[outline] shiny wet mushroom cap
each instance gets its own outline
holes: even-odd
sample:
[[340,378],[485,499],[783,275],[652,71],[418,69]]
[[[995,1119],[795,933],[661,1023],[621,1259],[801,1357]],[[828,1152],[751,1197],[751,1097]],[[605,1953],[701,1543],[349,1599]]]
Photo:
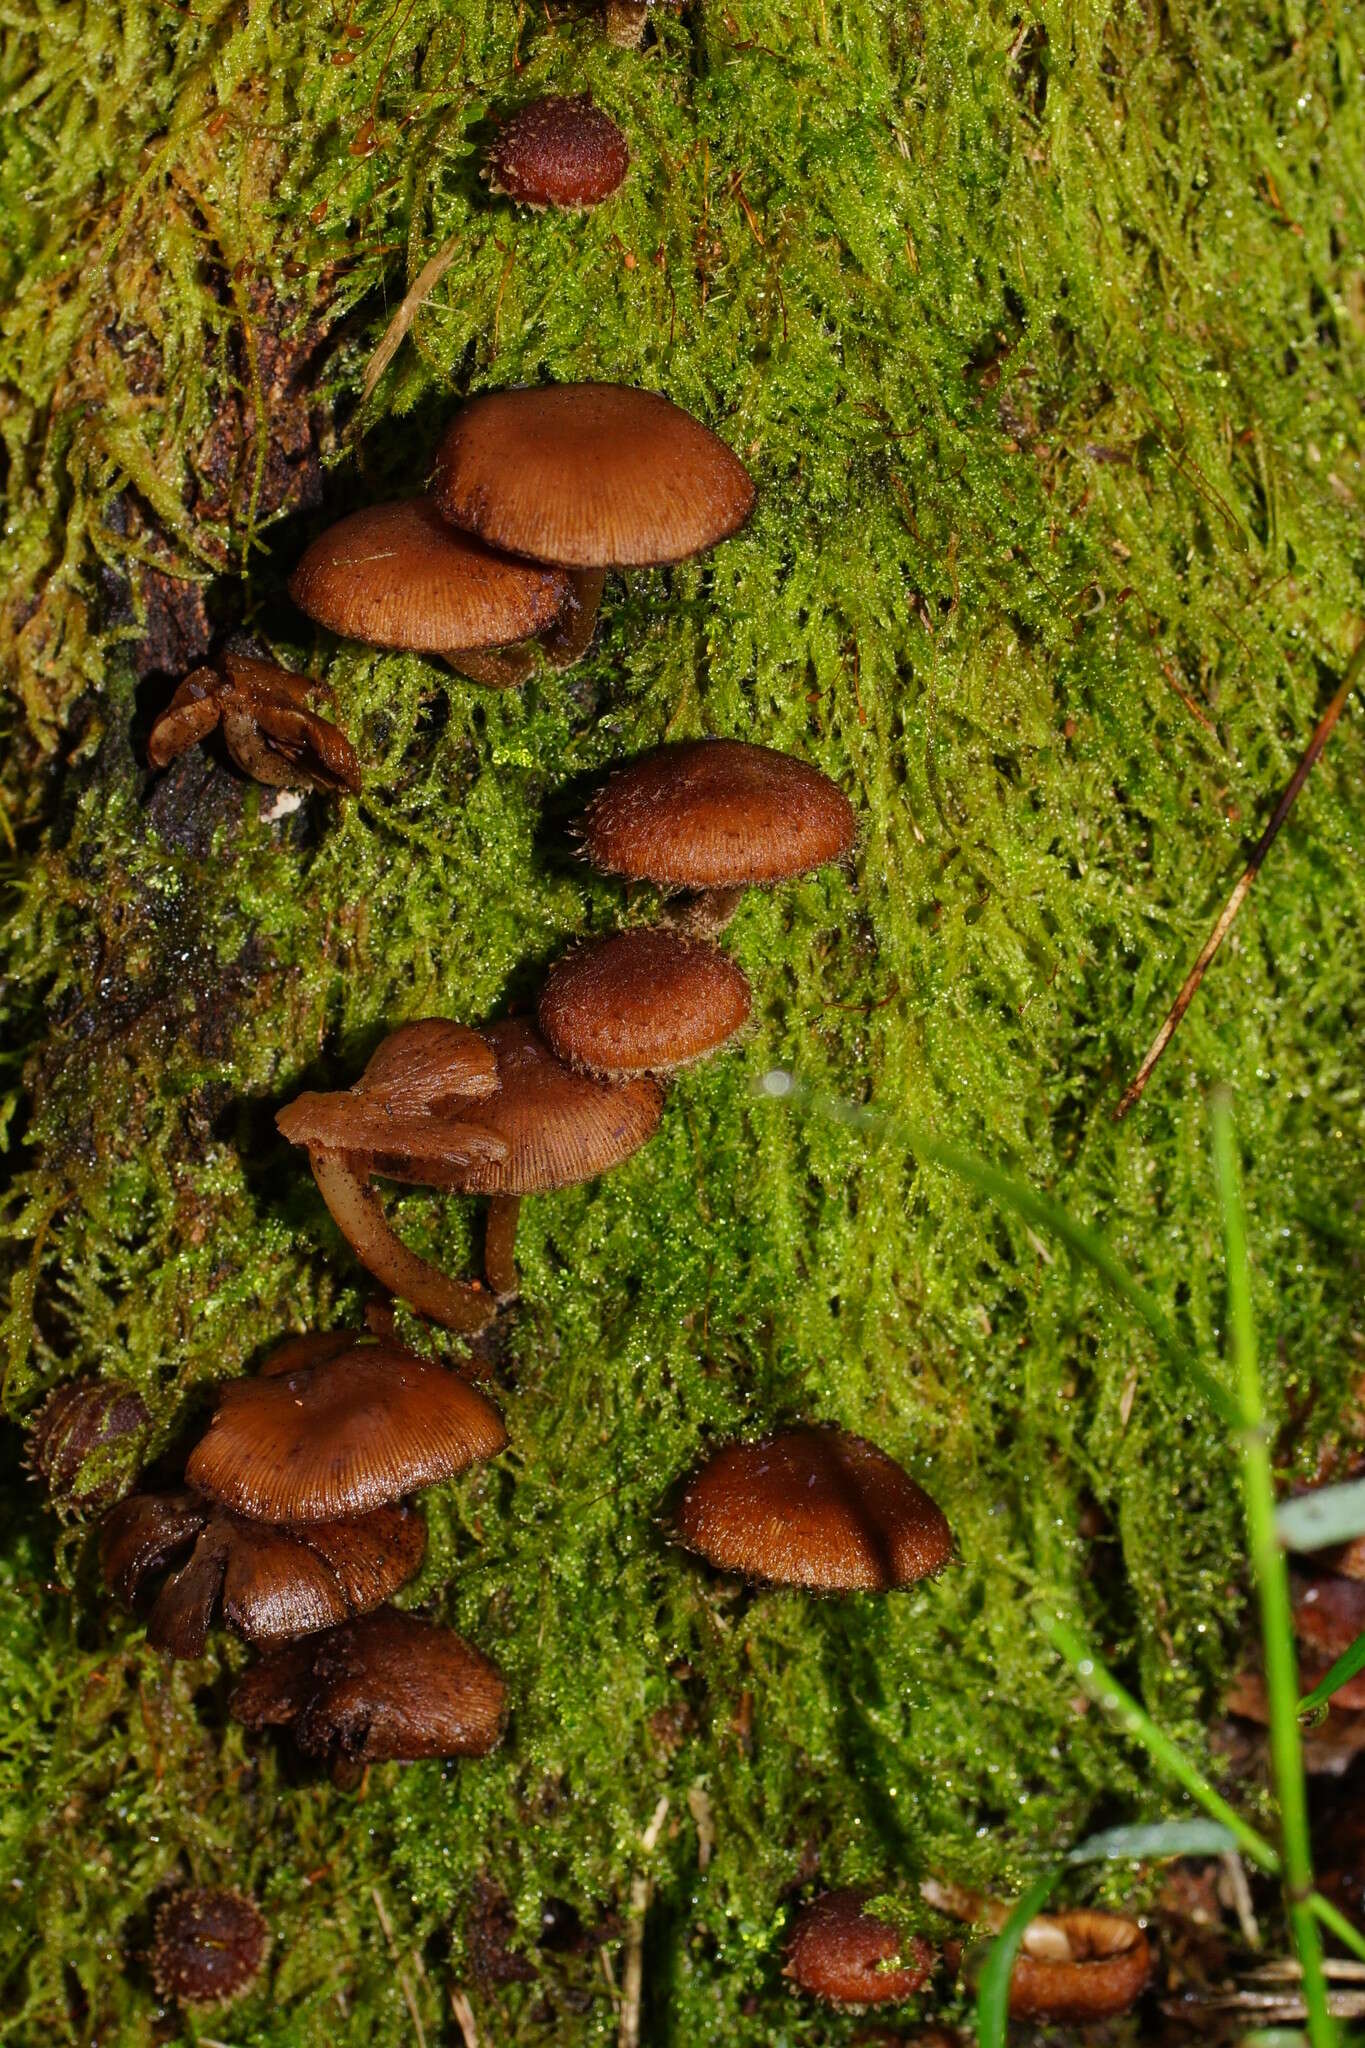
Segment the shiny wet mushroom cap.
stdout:
[[331,695],[324,685],[252,656],[229,653],[185,678],[154,725],[148,740],[148,758],[153,767],[161,767],[221,724],[227,750],[241,771],[266,787],[357,793],[361,785],[360,762],[346,734],[315,711],[312,700]]
[[459,1376],[392,1345],[371,1342],[333,1359],[292,1372],[227,1383],[209,1430],[188,1459],[185,1476],[194,1489],[246,1518],[280,1523],[325,1522],[353,1518],[448,1477],[503,1450],[507,1440],[500,1416],[488,1401]]
[[611,117],[595,107],[589,94],[568,97],[551,95],[531,102],[516,111],[502,126],[488,154],[487,172],[492,190],[532,207],[591,208],[612,195],[623,181],[630,161],[626,140]]
[[291,596],[302,611],[329,630],[371,646],[440,655],[497,647],[539,633],[556,621],[571,591],[565,570],[538,562],[514,561],[445,523],[429,498],[416,498],[364,508],[342,519],[308,546],[289,582]]
[[150,1965],[156,1991],[162,1999],[190,2005],[214,2006],[227,2003],[243,1994],[259,1975],[270,1942],[266,1922],[253,1901],[234,1890],[201,1888],[182,1891],[163,1903],[157,1911]]
[[631,929],[582,947],[553,965],[540,998],[538,1012],[542,1034],[555,1054],[572,1065],[610,1076],[667,1072],[695,1061],[718,1049],[748,1020],[752,996],[745,972],[721,950],[665,927]]
[[717,1452],[684,1485],[675,1517],[680,1541],[717,1568],[755,1580],[825,1592],[884,1591],[909,1585],[937,1572],[948,1562],[953,1547],[950,1529],[939,1507],[893,1459],[867,1440],[832,1428],[799,1428],[749,1443],[734,1443]]
[[932,1951],[920,1937],[903,1938],[894,1927],[864,1911],[865,1892],[844,1888],[821,1895],[797,1913],[788,1940],[785,1974],[803,1991],[832,2002],[864,2005],[905,2000],[921,1988],[932,1966]]
[[1028,1924],[1011,1973],[1008,2004],[1011,2016],[1053,2023],[1078,2023],[1112,2017],[1127,2011],[1143,1992],[1152,1965],[1148,1939],[1138,1924],[1124,1916],[1088,1909],[1079,1909],[1052,1916],[1038,1916]]
[[353,1763],[485,1755],[498,1745],[506,1716],[506,1687],[494,1664],[453,1631],[389,1607],[270,1654],[255,1664],[235,1690],[231,1713],[250,1728],[290,1725],[303,1753]]
[[118,1382],[79,1377],[54,1387],[29,1427],[25,1453],[31,1470],[46,1484],[52,1506],[61,1514],[105,1507],[121,1491],[135,1472],[150,1420],[146,1405],[136,1391]]
[[433,490],[443,517],[489,544],[521,556],[580,569],[643,567],[677,562],[718,543],[743,525],[754,504],[754,486],[742,463],[711,430],[659,394],[606,383],[506,389],[475,397],[457,414],[438,451]]

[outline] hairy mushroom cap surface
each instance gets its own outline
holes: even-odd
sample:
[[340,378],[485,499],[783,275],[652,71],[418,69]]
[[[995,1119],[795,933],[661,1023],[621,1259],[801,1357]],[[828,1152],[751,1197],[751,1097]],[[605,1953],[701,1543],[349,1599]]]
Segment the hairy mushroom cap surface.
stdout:
[[232,1714],[250,1728],[292,1724],[296,1741],[305,1754],[358,1762],[483,1755],[495,1748],[503,1733],[507,1690],[494,1664],[453,1631],[389,1607],[268,1655],[249,1671],[232,1697]]
[[919,1936],[904,1940],[896,1928],[864,1911],[865,1893],[855,1889],[841,1889],[821,1895],[797,1913],[788,1938],[785,1974],[804,1991],[833,2003],[868,2004],[905,2000],[921,1988],[932,1967],[932,1951]]
[[754,504],[754,485],[739,458],[710,430],[659,394],[610,384],[570,384],[489,392],[470,401],[455,418],[438,451],[434,482],[436,500],[444,517],[489,544],[518,555],[579,569],[643,567],[677,562],[717,543],[742,526]]
[[499,1092],[470,1108],[469,1119],[502,1141],[507,1149],[504,1158],[473,1161],[456,1184],[468,1193],[518,1197],[586,1182],[627,1159],[653,1134],[662,1113],[664,1094],[656,1080],[643,1076],[612,1083],[575,1071],[552,1053],[533,1024],[520,1019],[500,1021],[485,1030],[498,1062]]
[[227,2003],[247,1990],[260,1973],[270,1942],[266,1922],[253,1901],[234,1890],[198,1888],[181,1891],[157,1909],[150,1963],[153,1981],[159,1997],[185,2004],[211,2006]]
[[487,166],[491,189],[532,207],[591,208],[612,195],[624,180],[630,159],[625,137],[609,116],[594,106],[590,94],[569,97],[553,95],[534,100],[513,113],[502,126],[488,154]]
[[722,1448],[685,1483],[675,1518],[681,1541],[715,1567],[761,1581],[825,1592],[884,1591],[909,1585],[942,1569],[952,1553],[952,1534],[938,1505],[892,1458],[865,1439],[831,1428],[801,1428]]
[[851,806],[836,785],[820,771],[785,753],[730,739],[707,739],[664,746],[619,768],[591,801],[581,823],[582,844],[593,865],[604,872],[673,889],[719,889],[783,881],[844,857],[853,845],[857,823]]
[[192,1453],[185,1469],[189,1484],[209,1498],[250,1519],[293,1524],[351,1519],[448,1477],[504,1449],[507,1434],[497,1410],[465,1380],[398,1347],[372,1342],[328,1361],[287,1373],[227,1383],[208,1432]]
[[134,1607],[146,1581],[193,1542],[188,1560],[163,1584],[148,1614],[147,1641],[179,1658],[201,1655],[215,1611],[221,1604],[223,1622],[248,1641],[270,1643],[317,1631],[377,1607],[418,1571],[425,1544],[425,1526],[418,1511],[402,1505],[385,1505],[355,1520],[286,1527],[244,1519],[209,1507],[191,1494],[135,1496],[109,1511],[101,1531],[101,1564],[107,1584]]
[[539,632],[554,623],[570,594],[570,581],[562,568],[508,558],[444,522],[430,498],[415,498],[365,508],[342,519],[308,547],[289,581],[290,594],[303,612],[329,630],[372,646],[440,655],[501,646]]
[[135,1390],[118,1382],[79,1377],[53,1388],[28,1429],[25,1454],[32,1471],[45,1482],[52,1505],[61,1513],[102,1508],[120,1492],[135,1468],[150,1420],[146,1405]]
[[1008,2004],[1011,2016],[1055,2023],[1076,2023],[1113,2017],[1128,2010],[1143,1992],[1151,1968],[1149,1941],[1138,1923],[1123,1916],[1091,1909],[1079,1909],[1054,1916],[1039,1916],[1029,1923],[1011,1973]]
[[746,1023],[751,1007],[751,989],[744,971],[720,948],[690,939],[664,926],[626,930],[570,953],[552,967],[539,1001],[539,1026],[553,1053],[570,1064],[610,1076],[670,1071],[715,1051]]

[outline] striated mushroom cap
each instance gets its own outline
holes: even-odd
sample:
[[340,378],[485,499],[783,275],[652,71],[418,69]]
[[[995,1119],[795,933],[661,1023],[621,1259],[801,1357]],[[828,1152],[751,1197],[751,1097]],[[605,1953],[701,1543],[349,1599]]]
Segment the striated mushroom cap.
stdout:
[[506,1714],[506,1687],[495,1666],[455,1632],[389,1607],[265,1656],[247,1674],[232,1696],[231,1713],[251,1729],[289,1724],[303,1753],[357,1763],[488,1754],[500,1741]]
[[857,823],[851,806],[836,785],[819,771],[787,754],[730,739],[706,739],[664,746],[616,771],[589,804],[580,828],[586,857],[601,871],[674,889],[713,889],[779,882],[843,858],[853,845]]
[[473,399],[457,415],[439,447],[434,480],[435,499],[444,517],[489,544],[520,556],[580,569],[660,565],[679,561],[719,542],[742,526],[752,510],[755,486],[740,460],[708,428],[658,394],[615,385],[590,383],[498,390]]
[[350,1090],[304,1092],[276,1114],[277,1127],[289,1142],[363,1161],[389,1176],[434,1186],[458,1184],[458,1170],[474,1159],[503,1157],[505,1149],[497,1138],[460,1118],[468,1104],[496,1091],[496,1057],[485,1039],[466,1027],[441,1019],[424,1019],[397,1028],[377,1048],[358,1083]]
[[621,932],[569,954],[552,967],[539,1001],[540,1030],[559,1059],[592,1072],[617,1077],[676,1069],[714,1052],[747,1022],[752,995],[745,972],[718,947],[692,940],[668,928],[639,928]]
[[426,1018],[401,1025],[387,1035],[368,1061],[357,1088],[369,1099],[395,1115],[433,1114],[468,1099],[491,1095],[497,1088],[496,1059],[484,1036],[470,1028],[443,1018]]
[[587,1182],[627,1159],[653,1134],[662,1113],[664,1094],[658,1083],[644,1076],[621,1082],[607,1082],[576,1071],[554,1056],[530,1021],[508,1019],[488,1027],[485,1034],[498,1059],[499,1093],[470,1108],[469,1119],[503,1142],[507,1151],[504,1159],[474,1162],[454,1184],[470,1194],[522,1196]]
[[503,124],[490,150],[487,168],[491,189],[531,207],[592,208],[613,194],[623,181],[631,159],[624,135],[610,117],[595,107],[589,94],[570,97],[546,96],[521,107]]
[[214,2006],[227,2003],[244,1993],[259,1975],[270,1943],[267,1924],[254,1902],[234,1890],[201,1888],[184,1890],[162,1904],[156,1915],[150,1966],[155,1989],[162,1999],[191,2005]]
[[119,1382],[82,1377],[61,1383],[50,1392],[28,1429],[25,1452],[30,1469],[46,1484],[52,1506],[61,1514],[102,1508],[122,1490],[136,1467],[150,1420],[146,1405],[136,1391]]
[[866,1893],[852,1888],[823,1893],[797,1913],[788,1940],[785,1974],[804,1991],[831,2002],[866,2005],[904,2000],[920,1989],[932,1968],[932,1950],[917,1936],[905,1941],[894,1927],[863,1910]]
[[1009,2010],[1011,2016],[1055,2023],[1075,2023],[1112,2017],[1128,2010],[1143,1992],[1152,1965],[1148,1939],[1137,1923],[1123,1916],[1090,1909],[1079,1909],[1054,1916],[1038,1916],[1028,1925],[1010,1977]]
[[952,1553],[952,1535],[940,1508],[892,1458],[865,1439],[831,1428],[801,1428],[722,1448],[686,1482],[675,1520],[681,1542],[719,1569],[761,1581],[825,1592],[884,1591],[906,1586],[941,1570]]
[[439,655],[498,646],[533,635],[554,623],[569,596],[570,582],[562,568],[512,560],[445,523],[429,498],[415,498],[365,508],[342,519],[308,547],[289,581],[290,594],[303,612],[329,630],[371,646]]
[[385,1505],[354,1521],[313,1523],[296,1529],[249,1521],[213,1509],[190,1493],[167,1496],[139,1495],[119,1504],[105,1518],[101,1532],[101,1565],[106,1582],[131,1608],[136,1606],[146,1582],[194,1542],[190,1557],[160,1590],[148,1614],[147,1641],[177,1657],[201,1656],[213,1617],[221,1602],[223,1622],[248,1641],[270,1643],[326,1628],[377,1607],[418,1571],[425,1544],[425,1527],[419,1512],[406,1506]]
[[350,1519],[456,1474],[473,1462],[494,1457],[507,1443],[506,1431],[496,1409],[465,1380],[396,1346],[379,1342],[361,1345],[335,1359],[287,1373],[227,1383],[211,1426],[186,1463],[186,1480],[207,1497],[250,1519],[296,1524]]

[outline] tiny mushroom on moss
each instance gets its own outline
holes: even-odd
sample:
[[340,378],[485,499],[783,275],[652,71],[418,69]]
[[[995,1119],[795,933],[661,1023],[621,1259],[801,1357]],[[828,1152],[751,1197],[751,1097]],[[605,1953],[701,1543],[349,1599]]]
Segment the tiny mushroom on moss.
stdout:
[[150,1421],[145,1403],[135,1390],[118,1382],[85,1377],[62,1382],[50,1392],[28,1429],[25,1455],[32,1473],[46,1484],[51,1505],[62,1515],[102,1509],[122,1491],[136,1470]]
[[255,657],[226,653],[215,666],[197,669],[185,678],[153,726],[147,743],[150,765],[159,769],[221,725],[229,754],[242,771],[266,787],[357,793],[362,783],[358,758],[346,734],[312,710],[309,696],[330,695],[325,686]]
[[941,1509],[901,1466],[868,1440],[833,1428],[807,1427],[784,1431],[750,1443],[732,1443],[716,1453],[684,1483],[675,1518],[680,1541],[715,1567],[760,1582],[824,1592],[885,1591],[907,1586],[941,1571],[952,1555],[952,1535]]
[[1143,1992],[1152,1966],[1148,1938],[1138,1923],[1124,1916],[1092,1909],[1076,1909],[1053,1916],[1039,1915],[1027,1926],[1011,1973],[1008,2003],[1011,2016],[1051,2023],[1079,2023],[1112,2018],[1128,2010]]
[[497,1410],[462,1377],[392,1344],[374,1341],[313,1365],[225,1384],[209,1430],[190,1455],[185,1474],[191,1488],[243,1518],[292,1525],[350,1520],[498,1454],[506,1446],[507,1434]]
[[666,927],[633,928],[577,949],[553,965],[539,999],[538,1018],[545,1040],[558,1057],[587,1071],[617,1078],[643,1073],[666,1073],[708,1056],[732,1037],[747,1022],[752,1000],[749,981],[741,968],[718,948]]
[[803,1991],[833,2003],[866,2005],[906,2000],[922,1987],[932,1967],[932,1951],[920,1937],[903,1938],[895,1927],[865,1911],[866,1892],[855,1889],[841,1889],[822,1894],[797,1912],[788,1938],[785,1974]]
[[260,1974],[270,1942],[266,1922],[254,1902],[235,1890],[220,1888],[185,1889],[162,1903],[156,1914],[150,1964],[153,1982],[160,1998],[184,2004],[210,2007],[228,2003],[248,1990]]
[[594,207],[613,195],[621,185],[631,160],[626,140],[614,121],[594,105],[590,93],[572,96],[548,95],[523,105],[502,124],[488,152],[485,173],[493,191],[533,208],[584,209]]

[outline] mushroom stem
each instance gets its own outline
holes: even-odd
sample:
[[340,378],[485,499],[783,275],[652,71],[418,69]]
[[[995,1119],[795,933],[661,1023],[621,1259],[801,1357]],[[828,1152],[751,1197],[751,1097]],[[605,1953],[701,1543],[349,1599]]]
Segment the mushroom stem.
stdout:
[[270,745],[252,718],[240,712],[224,707],[222,714],[223,737],[231,758],[243,772],[266,787],[289,789],[306,786],[307,777],[297,772],[295,765],[281,750]]
[[489,1202],[486,1224],[484,1257],[485,1275],[489,1289],[502,1301],[519,1293],[519,1277],[515,1257],[515,1241],[520,1209],[520,1196],[493,1196]]
[[454,673],[483,687],[499,691],[519,687],[527,681],[535,669],[534,642],[522,641],[503,647],[465,651],[449,654],[443,658]]
[[467,1334],[483,1330],[496,1312],[488,1294],[474,1284],[455,1281],[405,1246],[392,1229],[372,1188],[341,1156],[310,1149],[310,1161],[318,1188],[337,1226],[367,1270],[402,1300],[444,1327]]
[[701,891],[688,895],[667,913],[667,922],[685,936],[703,939],[715,938],[728,927],[745,893],[743,885]]
[[637,48],[642,41],[649,8],[640,0],[607,0],[605,26],[606,40],[619,48]]
[[602,570],[570,571],[570,591],[559,617],[539,638],[550,664],[558,671],[564,671],[576,664],[587,652],[594,636],[605,580]]

